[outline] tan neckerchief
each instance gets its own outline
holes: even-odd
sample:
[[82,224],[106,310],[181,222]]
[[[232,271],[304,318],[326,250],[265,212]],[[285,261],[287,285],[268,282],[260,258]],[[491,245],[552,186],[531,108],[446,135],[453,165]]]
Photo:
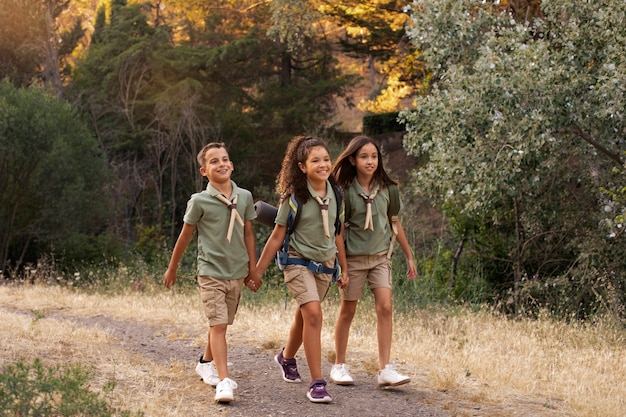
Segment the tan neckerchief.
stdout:
[[235,219],[243,228],[244,224],[242,219],[237,210],[237,206],[238,194],[235,195],[232,202],[228,199],[222,194],[218,194],[214,196],[226,205],[231,209],[231,213],[229,225],[227,235],[227,241],[230,242],[231,240]]
[[317,201],[320,206],[322,217],[325,234],[326,238],[330,238],[329,224],[328,213],[328,204],[329,198],[325,197],[327,198],[322,199],[320,196],[316,196],[313,198]]
[[366,206],[366,214],[364,226],[364,230],[370,229],[368,230],[374,231],[373,225],[372,210],[371,206],[374,199],[378,192],[378,188],[377,188],[368,196],[364,193],[358,194],[365,200]]

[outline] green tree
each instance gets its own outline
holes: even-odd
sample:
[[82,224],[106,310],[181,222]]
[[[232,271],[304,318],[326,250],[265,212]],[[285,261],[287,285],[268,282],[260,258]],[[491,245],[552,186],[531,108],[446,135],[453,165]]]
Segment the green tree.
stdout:
[[60,257],[65,257],[69,259],[87,259],[103,255],[96,252],[101,248],[96,244],[97,236],[106,229],[107,199],[103,193],[102,186],[106,176],[106,162],[86,124],[81,120],[75,108],[39,88],[16,88],[7,81],[0,82],[0,185],[3,191],[0,196],[0,265],[4,271],[9,267],[18,267],[25,262],[35,262],[45,253],[53,252]]
[[[112,3],[108,22],[104,10],[99,10],[91,44],[77,65],[70,91],[79,106],[90,115],[96,133],[116,172],[118,182],[112,187],[116,198],[116,229],[128,242],[136,238],[136,228],[157,226],[158,231],[173,240],[186,198],[203,187],[194,154],[208,141],[225,141],[233,150],[231,156],[243,169],[236,169],[236,179],[251,187],[264,181],[273,182],[282,152],[275,152],[294,134],[318,127],[328,119],[334,110],[334,97],[343,92],[349,80],[339,73],[328,44],[318,39],[309,39],[297,55],[288,54],[284,45],[271,40],[265,34],[269,9],[267,4],[225,0],[206,3],[176,3],[176,10],[161,13],[156,24],[154,8],[118,0]],[[187,22],[177,20],[184,15]]]
[[[602,304],[622,302],[606,289],[623,288],[625,240],[609,237],[609,232],[598,225],[605,219],[606,198],[600,193],[600,186],[613,187],[618,180],[612,169],[622,167],[625,142],[624,100],[626,41],[622,29],[626,16],[620,0],[606,0],[594,2],[562,0],[545,1],[540,13],[528,5],[532,13],[512,13],[511,3],[446,0],[417,0],[412,4],[410,36],[415,47],[422,54],[431,78],[428,94],[417,98],[416,110],[404,112],[402,117],[409,131],[404,145],[413,153],[427,155],[430,163],[414,175],[418,188],[428,193],[444,210],[458,239],[466,239],[473,244],[472,249],[484,262],[486,276],[496,287],[510,292],[513,307],[519,312],[523,284],[541,286],[563,278],[571,290],[567,295],[570,310],[577,314],[587,314]],[[526,298],[537,304],[555,302],[544,289]]]
[[68,73],[66,69],[70,57],[84,34],[81,19],[75,15],[69,18],[63,14],[70,8],[70,0],[4,0],[0,11],[0,79],[7,77],[17,86],[27,86],[33,84],[44,84],[54,89],[60,98],[63,91],[63,83]]
[[379,113],[398,111],[402,105],[402,100],[414,93],[424,75],[423,68],[416,52],[408,40],[406,33],[408,18],[406,11],[406,2],[394,0],[345,1],[323,0],[321,9],[328,18],[341,29],[339,39],[342,50],[352,57],[365,60],[370,84],[372,88],[368,99],[358,103],[360,109],[368,112]]

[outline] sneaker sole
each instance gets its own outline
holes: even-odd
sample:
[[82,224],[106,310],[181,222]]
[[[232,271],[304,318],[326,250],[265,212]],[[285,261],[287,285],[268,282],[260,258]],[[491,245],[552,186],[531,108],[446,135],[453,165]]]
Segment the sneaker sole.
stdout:
[[215,400],[215,402],[222,403],[229,403],[233,401],[235,399],[231,397],[222,397],[220,398],[216,397]]
[[301,383],[301,378],[293,380],[287,378],[285,374],[282,366],[278,360],[278,356],[277,354],[274,358],[274,360],[280,368],[282,376],[284,381],[291,383]]
[[330,379],[334,384],[339,385],[345,386],[354,385],[354,381],[340,381],[336,380],[331,377]]
[[307,397],[311,402],[316,403],[328,403],[332,402],[332,398],[330,397],[326,397],[319,399],[311,397],[309,393],[307,391]]
[[410,382],[411,381],[410,378],[409,379],[403,380],[393,383],[379,383],[378,385],[381,387],[394,387],[406,384]]

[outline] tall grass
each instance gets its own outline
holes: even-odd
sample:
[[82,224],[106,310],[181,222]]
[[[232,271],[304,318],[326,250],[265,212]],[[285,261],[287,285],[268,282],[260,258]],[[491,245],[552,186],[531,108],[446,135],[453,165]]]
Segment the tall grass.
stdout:
[[[501,404],[505,416],[521,411],[528,415],[623,416],[626,408],[626,331],[608,318],[598,317],[593,321],[568,323],[556,320],[546,313],[532,319],[511,319],[486,307],[479,308],[456,303],[426,303],[422,288],[427,287],[429,275],[423,272],[420,280],[409,282],[401,276],[396,277],[393,358],[402,371],[412,376],[413,384],[478,404]],[[138,264],[131,267],[119,266],[77,272],[63,287],[46,275],[14,286],[0,286],[0,308],[4,318],[0,323],[1,361],[14,364],[21,358],[43,357],[48,364],[73,362],[95,366],[94,388],[102,386],[114,375],[118,388],[110,393],[117,407],[143,411],[148,415],[180,416],[194,414],[187,407],[174,404],[176,390],[185,390],[183,372],[188,365],[174,361],[167,367],[149,363],[119,349],[116,341],[102,331],[48,318],[52,311],[71,316],[102,316],[135,321],[157,327],[175,326],[177,331],[166,336],[174,340],[191,337],[199,348],[205,344],[206,323],[200,309],[193,270],[182,267],[176,290],[168,292],[161,287],[162,271]],[[284,343],[294,308],[293,302],[286,294],[280,275],[271,270],[264,279],[264,288],[256,294],[246,290],[234,325],[229,330],[230,339],[271,350]],[[367,293],[360,302],[350,336],[347,362],[355,369],[375,373],[377,368],[377,352],[373,298]],[[340,303],[337,288],[333,287],[324,303],[323,349],[327,360],[334,360],[333,327]],[[99,285],[86,278],[96,274],[105,284]],[[397,265],[396,274],[404,274],[403,265]],[[263,326],[259,326],[259,317],[264,317]]]

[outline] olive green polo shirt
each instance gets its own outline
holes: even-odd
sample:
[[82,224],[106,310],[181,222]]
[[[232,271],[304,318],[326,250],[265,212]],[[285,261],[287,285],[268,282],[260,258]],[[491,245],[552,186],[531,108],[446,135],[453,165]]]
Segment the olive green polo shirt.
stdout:
[[[188,202],[186,211],[183,219],[185,223],[196,225],[198,237],[198,274],[226,280],[239,279],[248,275],[249,265],[248,253],[245,245],[243,228],[238,222],[234,223],[233,234],[229,243],[227,239],[227,234],[231,213],[230,208],[215,197],[219,192],[209,183],[204,191],[193,194]],[[256,215],[254,208],[252,194],[247,190],[238,187],[232,180],[232,189],[231,202],[236,194],[238,195],[237,210],[244,222],[254,219]]]
[[346,222],[351,223],[346,232],[346,238],[345,242],[347,255],[372,255],[388,250],[391,237],[391,231],[388,222],[388,208],[390,204],[390,195],[387,187],[379,191],[372,201],[372,208],[373,231],[364,229],[366,210],[366,205],[365,200],[358,194],[363,193],[367,195],[355,179],[346,190],[344,198],[349,199],[350,213],[346,213]]
[[[335,233],[335,229],[334,225],[337,214],[337,203],[335,194],[329,181],[327,181],[326,187],[327,191],[325,196],[329,198],[328,207],[328,218],[330,238],[325,237],[321,211],[320,206],[314,198],[317,194],[307,182],[309,192],[312,197],[304,204],[298,208],[301,212],[297,226],[290,238],[290,248],[294,250],[306,259],[318,262],[323,262],[336,257]],[[280,225],[287,226],[287,222],[290,209],[289,204],[289,200],[285,200],[279,207],[275,222]]]

